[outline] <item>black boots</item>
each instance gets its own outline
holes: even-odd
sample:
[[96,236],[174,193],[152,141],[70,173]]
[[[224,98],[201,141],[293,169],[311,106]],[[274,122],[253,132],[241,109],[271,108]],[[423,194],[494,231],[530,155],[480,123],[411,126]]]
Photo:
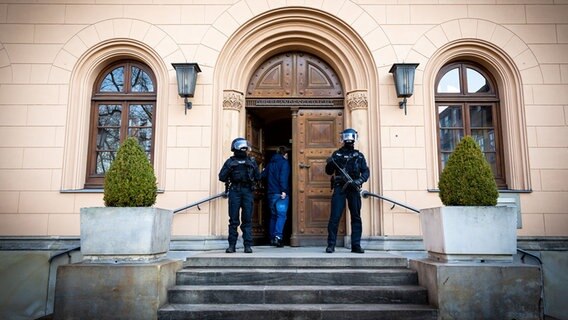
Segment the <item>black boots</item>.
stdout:
[[352,245],[352,249],[351,252],[356,253],[363,253],[365,252],[363,248],[359,245],[354,245],[353,247]]
[[[228,253],[234,253],[236,252],[236,248],[235,245],[230,244],[228,248],[227,248],[225,252]],[[245,253],[252,253],[253,251],[251,247],[252,246],[245,245],[244,250]]]
[[[363,253],[366,251],[359,245],[355,245],[353,246],[352,247],[351,252],[356,253]],[[335,246],[333,245],[328,245],[325,250],[326,253],[331,253],[335,252]]]

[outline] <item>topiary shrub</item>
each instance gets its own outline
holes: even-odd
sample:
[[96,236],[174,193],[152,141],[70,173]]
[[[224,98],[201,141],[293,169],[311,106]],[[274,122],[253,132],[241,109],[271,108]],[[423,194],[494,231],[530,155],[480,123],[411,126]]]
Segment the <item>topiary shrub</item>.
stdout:
[[156,179],[153,168],[148,159],[146,154],[138,143],[137,139],[129,136],[119,148],[116,156],[105,176],[104,187],[104,202],[106,207],[147,207],[151,206],[155,203],[157,195],[157,186]]
[[493,173],[479,146],[471,136],[466,136],[459,142],[454,151],[450,156],[446,165],[441,174],[438,186],[440,191],[440,197],[443,204],[447,206],[495,206],[499,195],[496,183],[494,179]]

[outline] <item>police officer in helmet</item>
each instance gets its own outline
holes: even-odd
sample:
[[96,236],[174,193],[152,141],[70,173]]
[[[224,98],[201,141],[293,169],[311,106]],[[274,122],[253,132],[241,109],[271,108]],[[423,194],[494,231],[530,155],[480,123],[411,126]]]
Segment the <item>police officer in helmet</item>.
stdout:
[[364,155],[353,147],[358,138],[358,134],[353,128],[348,128],[341,132],[341,139],[343,146],[334,152],[327,160],[325,170],[327,174],[332,176],[331,181],[333,191],[330,216],[328,224],[328,245],[326,249],[326,253],[333,253],[335,249],[338,228],[340,219],[345,208],[345,202],[347,201],[351,219],[351,248],[353,253],[364,253],[364,249],[360,245],[362,230],[362,225],[360,213],[361,209],[361,198],[360,191],[362,184],[368,180],[370,173]]
[[[257,183],[260,178],[260,173],[256,162],[253,157],[248,157],[247,151],[250,151],[250,146],[247,140],[243,138],[235,138],[231,144],[231,150],[234,155],[227,159],[224,164],[219,173],[219,180],[227,185],[228,195],[229,201],[228,205],[229,217],[229,233],[228,238],[229,246],[226,250],[227,253],[234,253],[238,236],[237,228],[240,224],[241,229],[245,253],[252,253],[252,228],[253,192]],[[240,220],[239,217],[239,211],[241,211]]]

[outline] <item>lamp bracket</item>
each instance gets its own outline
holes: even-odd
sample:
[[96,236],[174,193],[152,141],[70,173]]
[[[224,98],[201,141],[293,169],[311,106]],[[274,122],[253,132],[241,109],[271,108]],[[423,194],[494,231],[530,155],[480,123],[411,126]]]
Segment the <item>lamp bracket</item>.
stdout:
[[406,116],[407,114],[407,99],[405,96],[403,100],[399,102],[399,107],[400,109],[404,109],[404,112]]
[[185,106],[185,115],[187,115],[187,110],[192,109],[192,102],[187,100],[189,99],[186,96],[184,100]]

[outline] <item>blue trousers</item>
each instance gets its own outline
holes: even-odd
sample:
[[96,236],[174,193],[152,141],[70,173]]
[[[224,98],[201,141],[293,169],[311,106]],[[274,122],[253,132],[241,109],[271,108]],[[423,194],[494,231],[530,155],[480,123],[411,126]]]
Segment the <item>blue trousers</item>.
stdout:
[[[285,199],[281,199],[280,194],[268,194],[268,198],[271,215],[270,221],[269,230],[270,239],[275,239],[273,238],[278,237],[282,239],[283,235],[283,231],[287,217],[287,214],[289,202],[289,195]],[[276,205],[278,201],[285,203],[285,208],[279,208],[282,210],[278,210],[277,205]]]
[[[229,230],[228,241],[230,245],[235,245],[238,238],[238,233],[237,229],[239,224],[242,232],[243,244],[246,246],[252,246],[252,220],[253,200],[254,202],[253,193],[251,187],[232,186],[229,192]],[[240,211],[240,217],[238,216]]]
[[331,203],[331,211],[328,226],[328,237],[327,241],[329,246],[335,246],[336,242],[339,223],[345,207],[345,202],[347,201],[351,219],[351,240],[352,246],[358,246],[360,245],[362,230],[362,224],[360,212],[361,208],[361,197],[358,191],[349,187],[344,191],[342,191],[342,186],[334,186]]

